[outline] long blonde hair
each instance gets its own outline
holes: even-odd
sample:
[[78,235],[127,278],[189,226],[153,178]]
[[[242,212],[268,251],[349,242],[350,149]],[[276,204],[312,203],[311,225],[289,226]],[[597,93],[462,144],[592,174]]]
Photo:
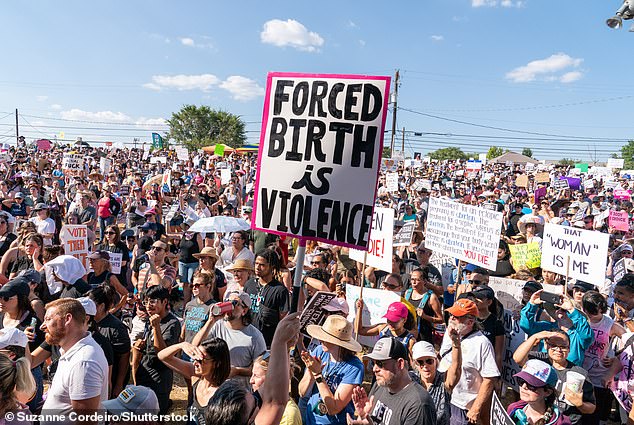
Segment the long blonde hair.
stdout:
[[4,417],[5,413],[14,410],[18,407],[16,395],[16,392],[28,395],[33,395],[36,390],[36,384],[31,369],[30,361],[26,358],[20,358],[14,361],[4,354],[0,354],[0,417]]

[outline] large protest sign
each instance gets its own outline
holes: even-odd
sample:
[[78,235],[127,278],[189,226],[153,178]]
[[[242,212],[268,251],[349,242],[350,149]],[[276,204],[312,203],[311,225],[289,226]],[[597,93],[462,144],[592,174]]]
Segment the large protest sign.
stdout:
[[394,235],[393,242],[394,247],[404,246],[408,246],[411,244],[414,230],[415,230],[416,222],[414,221],[409,221],[404,223],[402,228],[398,231],[396,235]]
[[491,425],[515,425],[515,423],[510,417],[507,413],[505,407],[499,399],[497,395],[494,390],[491,406],[491,410],[490,415]]
[[630,200],[631,198],[631,194],[629,190],[619,189],[615,189],[613,193],[614,197],[614,199],[623,200]]
[[565,276],[568,262],[566,257],[570,257],[569,266],[569,277],[601,286],[604,283],[609,239],[609,235],[604,233],[546,223],[542,246],[542,258],[541,265],[542,269],[548,270]]
[[617,230],[622,231],[629,231],[629,216],[627,211],[620,211],[610,210],[609,214],[609,218],[608,222],[610,227],[612,227]]
[[626,274],[625,259],[622,258],[614,264],[612,272],[613,273],[612,278],[612,279],[614,283],[618,283],[624,276]]
[[528,176],[526,175],[519,175],[516,179],[515,184],[518,188],[519,187],[527,188],[529,184]]
[[[389,291],[379,289],[367,288],[363,288],[363,299],[364,305],[362,313],[362,326],[369,326],[381,323],[386,323],[386,319],[383,317],[386,313],[390,304],[401,300],[399,294]],[[349,307],[349,311],[348,320],[354,323],[356,315],[356,302],[359,298],[360,294],[360,287],[352,285],[346,285],[346,301]],[[357,341],[363,345],[372,347],[379,337],[358,336]]]
[[386,189],[390,192],[397,192],[399,188],[398,179],[398,173],[387,172],[385,176],[386,184]]
[[308,303],[304,308],[300,317],[300,332],[305,335],[308,335],[305,327],[311,324],[318,325],[322,325],[328,314],[322,307],[328,304],[331,300],[337,296],[335,293],[318,291],[320,292],[315,293]]
[[122,258],[123,254],[121,253],[115,253],[109,252],[111,268],[111,272],[114,274],[118,274],[121,273]]
[[221,183],[222,185],[226,185],[230,183],[231,179],[231,170],[226,168],[220,170],[221,172]]
[[616,375],[610,386],[615,397],[621,406],[628,412],[633,408],[633,401],[629,389],[634,387],[634,333],[627,332],[621,336],[617,349],[621,353],[617,355],[623,368]]
[[553,183],[553,188],[557,190],[564,190],[569,188],[569,184],[568,180],[564,179],[560,179],[558,180],[554,180]]
[[100,169],[101,173],[105,175],[109,174],[112,168],[112,159],[103,157],[101,158],[100,159]]
[[287,234],[362,249],[368,248],[373,208],[382,149],[390,81],[389,77],[271,73],[268,76],[261,132],[254,203],[256,209],[252,228],[278,234]]
[[503,217],[502,213],[438,198],[430,198],[425,243],[425,247],[486,268],[495,271],[497,262],[497,253],[500,237],[500,231]]
[[60,232],[60,239],[64,248],[64,254],[71,255],[81,260],[84,266],[88,271],[89,267],[87,256],[88,256],[87,225],[64,225]]
[[535,181],[538,183],[549,183],[550,181],[550,174],[547,172],[540,172],[535,175]]
[[[372,223],[372,232],[367,251],[367,265],[391,273],[392,269],[393,234],[394,228],[394,210],[390,208],[375,208]],[[363,262],[365,250],[350,249],[349,256],[352,260]]]
[[509,248],[513,262],[514,268],[517,268],[523,265],[529,268],[536,268],[540,266],[541,260],[541,251],[538,241],[525,244],[509,245]]
[[615,168],[622,169],[624,166],[624,159],[614,158],[608,158],[607,164],[607,168]]
[[62,169],[70,171],[82,171],[84,167],[84,159],[83,155],[79,154],[75,154],[65,153],[62,160]]

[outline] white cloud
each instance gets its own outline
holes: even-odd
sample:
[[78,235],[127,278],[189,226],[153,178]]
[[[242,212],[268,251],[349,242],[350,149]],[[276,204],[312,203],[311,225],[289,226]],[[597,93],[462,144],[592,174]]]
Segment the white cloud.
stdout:
[[359,28],[357,24],[354,22],[350,20],[349,19],[347,26],[350,28],[356,29]]
[[440,35],[432,35],[430,38],[434,41],[439,42],[444,40],[444,36]]
[[[557,53],[545,59],[536,60],[528,63],[528,64],[514,69],[506,74],[506,78],[514,82],[531,82],[539,79],[549,81],[559,80],[566,83],[578,80],[583,74],[579,71],[569,71],[572,68],[578,68],[584,59],[573,58],[566,54],[562,53]],[[566,71],[563,75],[559,73]]]
[[562,75],[559,81],[563,83],[570,83],[578,80],[582,78],[583,76],[582,72],[576,71],[572,71]]
[[506,8],[513,8],[511,7],[519,8],[523,7],[525,2],[524,0],[471,0],[472,7],[476,8],[481,7],[496,7],[499,5]]
[[130,122],[131,118],[127,115],[121,112],[103,111],[95,112],[85,111],[78,109],[72,109],[67,111],[63,111],[59,114],[62,118],[70,120],[91,121],[123,122]]
[[50,107],[51,109],[58,110],[62,109],[62,105],[58,104],[52,104]]
[[193,47],[195,44],[194,40],[192,38],[186,37],[180,38],[181,45],[189,46]]
[[303,24],[295,20],[289,19],[285,21],[274,19],[266,22],[260,35],[262,43],[270,44],[280,47],[290,46],[302,51],[315,52],[324,44],[324,40],[318,33],[309,31]]
[[46,102],[44,101],[48,100],[48,96],[44,95],[40,95],[36,97],[37,101],[40,102]]
[[139,126],[140,127],[154,127],[167,125],[166,119],[162,118],[150,118],[140,117],[135,121],[135,125]]
[[229,76],[226,80],[221,83],[220,87],[230,92],[233,98],[240,101],[247,101],[264,95],[264,88],[258,85],[255,81],[245,77],[239,76]]
[[364,40],[359,40],[359,43],[361,47],[365,47],[366,43],[366,41]]
[[189,75],[180,74],[171,76],[165,75],[160,75],[152,76],[152,81],[143,85],[146,88],[154,90],[168,89],[187,90],[196,90],[209,91],[214,86],[220,83],[220,81],[216,76],[211,74]]

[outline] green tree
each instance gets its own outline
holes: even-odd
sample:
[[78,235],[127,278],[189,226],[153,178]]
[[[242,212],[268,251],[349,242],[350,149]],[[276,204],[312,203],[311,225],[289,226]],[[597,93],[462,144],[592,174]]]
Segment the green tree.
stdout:
[[531,149],[529,148],[524,148],[522,151],[522,155],[532,158],[533,157],[533,153]]
[[212,109],[208,106],[184,105],[179,112],[172,113],[172,117],[166,122],[171,126],[166,138],[172,138],[186,146],[190,150],[195,150],[208,146],[220,143],[235,148],[243,146],[246,140],[245,124],[240,117],[225,111]]
[[382,158],[387,158],[387,159],[391,158],[391,151],[390,147],[384,146],[383,149],[382,154]]
[[430,153],[429,155],[431,159],[441,160],[445,160],[468,159],[468,156],[460,149],[456,147],[448,147],[446,148],[442,148]]
[[504,153],[504,149],[495,146],[491,146],[488,151],[487,154],[487,160],[491,160],[492,159],[500,156]]
[[569,166],[573,167],[576,163],[579,163],[579,160],[575,159],[564,158],[560,160],[559,160],[558,164],[564,166]]
[[634,168],[634,140],[630,140],[627,144],[621,147],[621,156],[624,160],[624,169],[630,169]]

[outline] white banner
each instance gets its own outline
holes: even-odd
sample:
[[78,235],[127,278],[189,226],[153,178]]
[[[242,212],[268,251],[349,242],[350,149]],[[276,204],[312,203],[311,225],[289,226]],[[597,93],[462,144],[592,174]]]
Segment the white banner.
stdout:
[[232,174],[230,169],[225,168],[220,170],[221,172],[221,184],[224,185],[228,185],[230,182],[231,178],[231,174]]
[[622,169],[624,166],[624,159],[613,158],[609,158],[607,162],[607,168],[615,168]]
[[88,255],[87,226],[85,225],[64,225],[60,232],[60,239],[64,248],[64,253],[67,255],[71,255],[81,260],[86,270],[89,270],[89,266],[87,257]]
[[79,154],[72,154],[66,153],[63,155],[62,166],[62,170],[77,171],[82,171],[84,167],[84,159],[83,155]]
[[569,266],[569,277],[599,286],[604,284],[607,261],[607,253],[609,242],[609,234],[596,231],[592,231],[546,223],[543,236],[541,268],[566,276],[568,257],[570,257]]
[[[383,317],[386,313],[390,304],[401,300],[400,296],[393,292],[385,290],[369,288],[363,288],[363,299],[364,305],[362,321],[363,326],[369,326],[381,323],[386,323],[386,319]],[[346,285],[346,301],[349,307],[349,311],[348,320],[354,323],[356,315],[356,302],[359,298],[361,288],[353,285]],[[378,337],[360,336],[356,339],[361,344],[372,348]]]
[[100,158],[100,169],[101,173],[105,176],[110,173],[112,166],[112,159],[108,158]]
[[111,270],[113,274],[117,274],[121,273],[122,257],[122,253],[115,253],[109,252],[111,268]]
[[490,270],[495,270],[497,263],[497,254],[500,238],[500,233],[503,215],[502,213],[438,198],[430,198],[425,241],[425,246],[430,249],[465,261],[472,264],[478,265]]
[[387,172],[385,176],[386,184],[386,189],[390,192],[396,192],[399,190],[398,179],[398,173]]
[[288,235],[362,249],[368,248],[373,208],[383,141],[390,77],[272,73],[268,74],[256,181],[253,228],[281,235]]
[[[394,226],[394,210],[390,208],[380,208],[375,208],[372,223],[372,231],[368,251],[366,265],[391,273],[392,269],[393,236]],[[363,262],[364,252],[363,250],[350,249],[349,254],[350,259],[361,262]]]

